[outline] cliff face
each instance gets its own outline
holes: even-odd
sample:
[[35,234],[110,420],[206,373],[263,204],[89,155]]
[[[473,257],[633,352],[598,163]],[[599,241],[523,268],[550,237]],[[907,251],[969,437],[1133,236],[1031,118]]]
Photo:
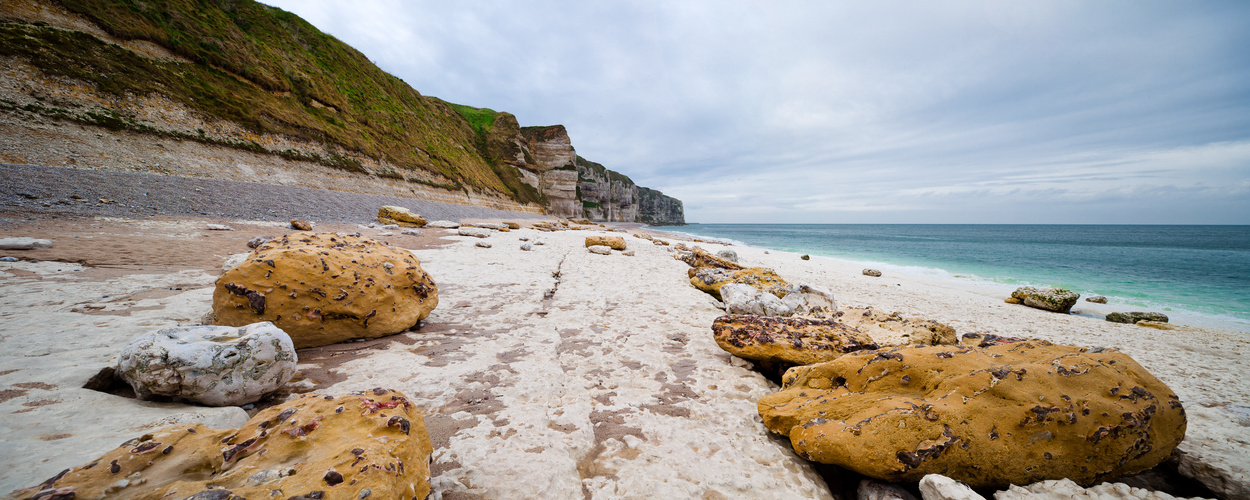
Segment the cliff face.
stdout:
[[637,221],[653,225],[684,225],[684,208],[681,200],[664,195],[661,191],[640,187],[638,200],[639,214]]
[[580,157],[576,159],[578,182],[578,190],[585,216],[591,220],[619,222],[643,222],[655,225],[677,225],[684,224],[684,213],[681,201],[664,195],[660,191],[638,186],[627,176],[608,169],[602,165]]
[[[381,192],[570,217],[584,217],[583,202],[578,196],[577,156],[564,126],[521,127],[512,114],[450,103],[421,93],[373,65],[364,55],[290,13],[249,0],[222,2],[134,2],[126,0],[3,0],[0,11],[0,134],[11,137],[43,137],[35,141],[12,141],[0,155],[2,162],[145,171],[162,174],[288,184],[348,191]],[[637,220],[637,214],[614,204],[603,220]],[[632,183],[607,199],[637,199]],[[164,143],[178,147],[179,154],[171,154]]]

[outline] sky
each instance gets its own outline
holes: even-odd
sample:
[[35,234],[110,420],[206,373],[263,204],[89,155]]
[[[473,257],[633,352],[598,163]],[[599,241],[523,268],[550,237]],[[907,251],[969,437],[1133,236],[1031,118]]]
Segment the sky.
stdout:
[[685,0],[677,2],[536,0],[467,2],[379,0],[268,0],[350,45],[422,93],[456,103],[511,112],[523,126],[565,124],[578,154],[683,201],[688,223],[991,223],[1250,224],[1250,2],[1074,1],[789,1]]

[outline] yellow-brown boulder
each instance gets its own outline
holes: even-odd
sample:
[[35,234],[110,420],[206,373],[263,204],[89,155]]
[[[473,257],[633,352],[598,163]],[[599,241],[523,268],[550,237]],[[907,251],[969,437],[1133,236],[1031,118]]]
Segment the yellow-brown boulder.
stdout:
[[413,227],[418,228],[427,225],[427,220],[421,216],[412,212],[407,208],[395,206],[381,206],[378,211],[377,220],[384,224],[394,224],[403,227]]
[[688,264],[691,268],[688,272],[688,277],[693,277],[701,268],[710,268],[730,270],[741,270],[745,267],[734,262],[714,255],[700,248],[695,248],[688,252],[680,252],[674,256],[675,259],[680,260]]
[[585,239],[585,247],[598,246],[606,246],[614,250],[618,250],[622,251],[626,249],[626,243],[624,238],[619,236],[587,236]]
[[844,354],[855,351],[877,349],[871,338],[845,325],[832,320],[811,319],[799,317],[782,317],[739,315],[726,315],[715,319],[712,328],[715,340],[722,349],[744,359],[792,365],[804,365],[832,360]]
[[336,396],[306,394],[284,404],[263,410],[239,429],[211,429],[199,424],[170,426],[125,442],[122,446],[87,464],[71,468],[35,487],[14,492],[11,498],[122,498],[142,500],[201,498],[224,499],[233,498],[422,499],[429,493],[429,458],[433,450],[421,413],[399,392],[376,389],[367,392]]
[[217,280],[212,303],[217,325],[240,326],[265,321],[271,322],[289,334],[297,348],[327,345],[355,338],[371,338],[395,334],[409,329],[428,316],[438,303],[438,290],[432,278],[422,270],[419,260],[409,251],[357,236],[328,233],[295,233],[263,243],[242,263],[224,273]]
[[710,267],[697,268],[696,273],[690,277],[690,281],[693,286],[720,299],[720,288],[724,285],[730,283],[739,283],[754,287],[782,298],[791,290],[791,285],[781,278],[771,269],[759,267],[735,270],[722,269]]
[[980,348],[961,346],[916,346],[850,353],[828,362],[790,368],[783,378],[783,390],[760,399],[757,407],[768,429],[788,436],[796,453],[810,460],[837,465],[886,481],[916,481],[928,474],[942,474],[975,487],[998,487],[1066,477],[1086,486],[1104,479],[1134,474],[1159,464],[1184,439],[1186,415],[1176,394],[1127,355],[1112,350],[1090,350],[1035,340]]

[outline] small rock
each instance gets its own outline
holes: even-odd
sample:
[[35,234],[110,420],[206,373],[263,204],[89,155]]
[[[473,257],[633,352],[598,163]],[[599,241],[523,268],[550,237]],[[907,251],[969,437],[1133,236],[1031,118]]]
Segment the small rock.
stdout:
[[399,225],[395,224],[384,224],[381,229],[386,229],[393,230],[398,229],[401,227]]
[[477,223],[472,225],[475,227],[486,229],[501,230],[508,229],[508,226],[502,223]]
[[229,231],[234,229],[228,225],[216,224],[207,224],[207,230]]
[[15,257],[10,256],[6,256],[4,257],[0,257],[0,261],[5,262],[15,262],[19,261],[19,259]]
[[810,260],[810,256],[806,254],[805,254],[800,257],[800,259],[805,261]]
[[257,236],[248,241],[247,247],[251,249],[255,249],[274,238],[273,236]]
[[102,204],[110,204],[115,203],[115,201],[107,198],[100,198],[99,197],[98,202]]
[[1107,298],[1103,296],[1099,296],[1095,296],[1087,297],[1085,301],[1093,303],[1103,304],[1107,304]]
[[401,231],[402,236],[403,235],[414,236],[421,236],[422,233],[418,230],[414,229],[405,229]]
[[610,247],[602,245],[593,245],[588,247],[589,252],[602,255],[610,255],[612,250]]
[[14,237],[10,238],[4,238],[0,239],[0,250],[30,250],[51,248],[53,244],[52,240],[30,238],[28,237]]
[[377,221],[384,224],[418,228],[427,225],[426,219],[404,207],[394,206],[383,206],[378,209]]
[[531,251],[533,247],[532,244],[528,243],[523,243],[519,248],[523,251]]
[[310,222],[298,219],[291,219],[290,222],[290,226],[294,229],[302,231],[312,231],[312,226]]
[[467,236],[481,238],[486,238],[490,236],[489,230],[477,228],[467,227],[460,227],[458,230],[458,234],[462,236]]
[[536,240],[532,243],[535,245],[545,245],[545,242],[541,240]]
[[529,238],[524,236],[519,238],[519,241],[526,242],[524,241],[529,241]]
[[236,328],[221,326],[195,326],[164,329],[139,337],[123,348],[118,359],[117,374],[134,388],[141,400],[157,396],[175,397],[212,406],[235,406],[253,402],[278,389],[292,378],[296,370],[297,356],[291,339],[285,332],[267,321]]
[[383,231],[378,233],[378,236],[390,236],[394,235],[394,233],[389,231]]
[[735,251],[727,249],[719,251],[715,255],[720,258],[734,263],[738,263],[739,258]]
[[878,482],[873,480],[863,479],[859,484],[857,492],[857,500],[919,500],[906,489],[894,484]]
[[512,222],[505,222],[502,224],[504,224],[510,229],[511,229],[515,230],[520,229],[520,225],[518,223]]
[[1146,321],[1163,323],[1167,323],[1169,319],[1165,314],[1154,312],[1112,312],[1105,316],[1106,321],[1119,323],[1134,324],[1142,321]]
[[615,236],[587,236],[584,243],[586,247],[599,246],[606,246],[613,250],[626,250],[626,243],[623,237]]
[[1079,294],[1065,289],[1045,287],[1045,288],[1021,287],[1012,293],[1012,297],[1021,300],[1024,305],[1040,309],[1068,314],[1079,298]]
[[484,241],[478,241],[480,242],[476,242],[475,246],[477,247],[484,248],[490,248],[493,246],[489,243]]
[[881,277],[882,273],[880,270],[868,268],[862,269],[862,274],[866,276],[877,277]]
[[924,500],[986,500],[983,496],[976,493],[972,488],[965,484],[939,474],[930,474],[923,477],[918,485]]
[[442,220],[432,221],[425,225],[429,227],[445,229],[456,229],[461,226],[459,223],[450,221]]

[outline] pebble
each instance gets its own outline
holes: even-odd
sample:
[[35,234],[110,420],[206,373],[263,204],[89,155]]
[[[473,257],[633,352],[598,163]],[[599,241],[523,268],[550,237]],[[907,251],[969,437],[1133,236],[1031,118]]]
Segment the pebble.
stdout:
[[17,262],[19,259],[15,257],[10,256],[7,256],[0,258],[0,261],[7,262]]
[[478,241],[475,246],[482,248],[490,248],[493,246],[489,243],[484,241]]
[[212,230],[229,231],[234,229],[227,225],[215,224],[207,224],[207,230]]
[[531,251],[533,247],[530,243],[525,243],[520,246],[521,251]]

